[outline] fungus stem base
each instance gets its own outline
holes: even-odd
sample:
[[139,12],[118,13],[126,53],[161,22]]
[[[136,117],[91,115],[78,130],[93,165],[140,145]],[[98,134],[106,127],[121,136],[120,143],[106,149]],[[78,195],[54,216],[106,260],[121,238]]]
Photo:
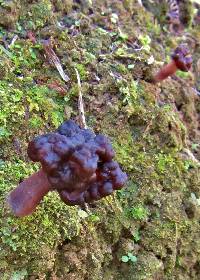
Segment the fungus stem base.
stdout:
[[161,81],[165,79],[169,76],[173,75],[177,70],[177,67],[173,59],[169,64],[163,66],[160,70],[154,77],[153,79],[154,83],[160,82]]
[[35,210],[37,206],[45,195],[50,191],[50,185],[49,183],[46,175],[42,169],[40,169],[40,170],[29,177],[22,182],[12,191],[10,193],[7,198],[7,202],[9,206],[13,212],[16,216],[21,217],[29,215]]

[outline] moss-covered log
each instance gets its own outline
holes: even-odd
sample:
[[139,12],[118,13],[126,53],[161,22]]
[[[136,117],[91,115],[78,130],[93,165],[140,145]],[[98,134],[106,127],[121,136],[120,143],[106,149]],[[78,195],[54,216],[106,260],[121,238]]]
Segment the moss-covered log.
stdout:
[[[48,0],[28,1],[0,1],[0,147],[0,280],[20,279],[111,280],[139,280],[200,279],[200,241],[199,237],[200,201],[200,132],[199,127],[200,99],[199,94],[195,87],[198,83],[198,41],[200,31],[198,26],[192,27],[178,37],[168,32],[166,26],[159,24],[153,15],[140,6],[136,0],[52,1]],[[20,219],[13,216],[5,203],[7,195],[20,181],[39,169],[38,165],[33,164],[28,160],[26,152],[28,142],[36,135],[52,131],[68,118],[78,119],[78,111],[77,107],[78,91],[75,69],[80,73],[87,123],[96,133],[101,132],[109,136],[116,151],[117,159],[130,177],[126,188],[109,197],[89,206],[87,210],[76,207],[70,207],[61,202],[56,194],[52,192],[46,196],[33,215]],[[167,62],[173,49],[181,42],[191,42],[195,60],[192,72],[185,75],[179,71],[175,77],[169,78],[161,84],[155,85],[148,82],[162,64]],[[47,57],[41,40],[51,38],[53,48],[70,80],[65,84],[54,65]]]

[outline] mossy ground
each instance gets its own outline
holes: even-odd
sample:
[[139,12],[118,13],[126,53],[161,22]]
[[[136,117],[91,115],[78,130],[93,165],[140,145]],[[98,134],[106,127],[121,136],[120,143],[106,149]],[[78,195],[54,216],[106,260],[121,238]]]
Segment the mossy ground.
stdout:
[[[42,0],[38,1],[0,1],[0,54],[0,107],[0,204],[0,279],[7,280],[31,279],[118,280],[175,280],[200,279],[200,262],[199,219],[200,175],[199,171],[200,147],[199,119],[200,109],[200,100],[194,88],[198,88],[198,45],[196,41],[200,34],[198,28],[190,28],[184,36],[175,36],[167,32],[165,27],[157,23],[151,14],[138,5],[137,0],[71,1],[59,1]],[[39,168],[29,161],[26,154],[27,143],[33,136],[54,130],[64,120],[70,118],[78,120],[77,102],[78,88],[74,67],[79,70],[85,107],[87,123],[96,132],[102,132],[110,137],[116,152],[116,157],[130,177],[127,187],[108,198],[91,205],[86,212],[78,207],[68,207],[61,202],[55,193],[50,193],[38,207],[34,214],[26,218],[15,218],[10,212],[5,202],[8,192],[26,177]],[[168,79],[160,85],[153,85],[148,82],[153,74],[169,57],[171,49],[183,41],[192,41],[195,60],[192,74]],[[51,38],[54,44],[54,50],[60,59],[65,71],[71,79],[66,85],[45,54],[41,40]],[[120,258],[129,254],[135,257],[133,263],[130,258],[125,264]],[[27,37],[27,30],[31,30],[36,38],[37,44]],[[64,89],[64,93],[51,87],[55,83]],[[16,34],[16,41],[11,44]]]

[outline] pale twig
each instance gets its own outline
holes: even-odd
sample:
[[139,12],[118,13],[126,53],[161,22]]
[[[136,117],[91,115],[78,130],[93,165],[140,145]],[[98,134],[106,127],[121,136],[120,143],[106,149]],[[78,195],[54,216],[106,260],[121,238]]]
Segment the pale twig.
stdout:
[[8,48],[10,48],[14,45],[16,40],[18,39],[18,35],[15,35],[11,41],[11,42],[8,46]]
[[143,7],[143,4],[141,0],[138,0],[138,4]]
[[176,221],[175,223],[175,238],[174,251],[172,255],[173,267],[174,268],[176,264],[177,255],[177,251],[178,239],[178,227]]
[[79,94],[78,103],[79,116],[81,127],[83,128],[87,128],[85,117],[84,108],[82,95],[81,88],[80,76],[78,71],[75,67],[76,77],[77,75],[78,89]]
[[144,138],[152,125],[153,121],[153,119],[151,119],[144,131],[143,134],[143,136]]
[[59,59],[53,50],[52,47],[50,40],[47,40],[43,41],[43,43],[44,49],[50,61],[54,64],[63,80],[66,82],[68,82],[70,79],[65,73],[63,69]]
[[89,207],[87,203],[84,203],[83,207],[84,211],[88,214],[91,214]]
[[193,161],[193,162],[199,166],[200,166],[200,162],[189,149],[185,148],[184,147],[183,151],[187,156],[189,160]]

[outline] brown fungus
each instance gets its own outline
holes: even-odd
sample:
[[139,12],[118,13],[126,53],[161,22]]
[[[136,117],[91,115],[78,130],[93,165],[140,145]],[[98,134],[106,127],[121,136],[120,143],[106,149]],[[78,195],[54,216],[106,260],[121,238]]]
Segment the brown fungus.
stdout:
[[171,60],[168,64],[163,66],[155,75],[153,78],[153,82],[156,83],[162,81],[168,77],[173,75],[178,70],[180,70],[184,72],[188,72],[190,70],[192,63],[192,57],[190,54],[189,50],[185,44],[181,44],[176,48],[174,52],[171,56]]
[[100,134],[96,136],[90,129],[82,129],[72,121],[70,120],[65,122],[59,127],[55,133],[51,133],[37,137],[30,142],[28,146],[28,155],[33,161],[41,163],[42,169],[18,185],[18,187],[10,193],[7,201],[16,216],[25,216],[31,214],[35,209],[43,197],[50,191],[57,191],[64,202],[69,205],[82,205],[102,198],[113,193],[116,190],[121,189],[127,180],[127,175],[122,171],[117,162],[113,161],[115,154],[110,142],[106,136]]

